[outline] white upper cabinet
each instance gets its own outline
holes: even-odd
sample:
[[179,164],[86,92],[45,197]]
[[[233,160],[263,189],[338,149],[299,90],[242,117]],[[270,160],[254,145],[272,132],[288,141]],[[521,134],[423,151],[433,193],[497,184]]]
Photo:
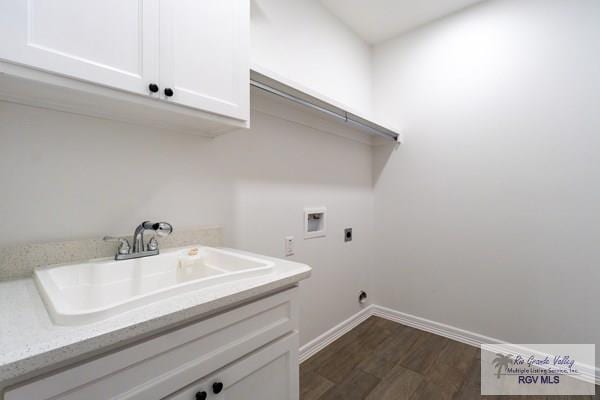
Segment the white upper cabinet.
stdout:
[[158,79],[158,39],[159,27],[158,0],[105,0],[99,1],[79,0],[1,0],[0,5],[0,35],[3,39],[0,45],[0,58],[35,68],[136,93],[148,93],[148,84]]
[[249,115],[249,0],[160,0],[160,11],[161,16],[160,29],[160,82],[171,96],[169,100],[184,105],[245,120]]
[[[0,64],[5,63],[76,80],[149,97],[149,107],[159,107],[181,113],[202,112],[207,119],[225,117],[232,120],[231,124],[238,126],[249,119],[249,42],[250,0],[0,0]],[[77,104],[69,104],[66,109],[76,108]],[[0,73],[8,69],[0,66]]]

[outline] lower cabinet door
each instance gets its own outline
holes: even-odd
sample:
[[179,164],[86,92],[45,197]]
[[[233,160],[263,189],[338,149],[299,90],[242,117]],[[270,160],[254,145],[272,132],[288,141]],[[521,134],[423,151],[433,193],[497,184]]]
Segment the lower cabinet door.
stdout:
[[299,400],[299,367],[297,354],[298,344],[298,333],[293,333],[268,345],[245,357],[236,361],[219,371],[208,377],[204,378],[169,396],[164,400],[253,400]]

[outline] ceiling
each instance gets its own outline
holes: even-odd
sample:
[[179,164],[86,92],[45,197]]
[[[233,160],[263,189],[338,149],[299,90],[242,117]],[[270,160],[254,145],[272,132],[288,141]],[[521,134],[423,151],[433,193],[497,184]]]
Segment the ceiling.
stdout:
[[377,44],[423,24],[454,12],[473,4],[481,2],[483,0],[320,0],[326,7],[364,40],[371,44]]

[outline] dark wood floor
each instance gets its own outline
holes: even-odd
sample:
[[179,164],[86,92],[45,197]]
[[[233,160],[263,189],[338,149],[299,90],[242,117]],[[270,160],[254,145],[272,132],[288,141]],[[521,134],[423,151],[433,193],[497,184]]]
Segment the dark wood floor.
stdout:
[[[477,348],[376,317],[371,317],[354,329],[302,364],[300,368],[301,400],[357,400],[361,399],[374,400],[392,400],[409,399],[413,400],[476,399],[491,399],[495,396],[480,396],[480,352]],[[575,396],[571,397],[551,396],[547,398],[553,400],[572,398],[577,399],[600,399],[599,394],[593,397],[585,396]],[[537,396],[521,396],[526,400],[535,400],[545,397]],[[515,396],[497,396],[502,400],[507,400]]]

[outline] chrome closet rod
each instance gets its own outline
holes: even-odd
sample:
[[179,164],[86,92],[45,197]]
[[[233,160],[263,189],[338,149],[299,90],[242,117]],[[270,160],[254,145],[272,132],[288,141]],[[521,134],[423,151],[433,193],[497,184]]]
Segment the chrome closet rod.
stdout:
[[337,118],[344,121],[348,121],[345,114],[339,114],[332,111],[324,108],[305,100],[271,87],[262,83],[252,80],[251,79],[250,84],[257,88],[272,94],[279,96],[288,100],[296,103],[316,110]]
[[363,129],[368,130],[380,136],[397,141],[399,138],[399,134],[389,129],[368,121],[363,121],[363,119],[350,113],[347,113],[347,122],[351,124],[356,125]]
[[375,124],[365,123],[363,119],[359,117],[342,110],[338,113],[325,108],[306,100],[272,87],[261,82],[251,79],[250,84],[254,87],[264,91],[278,96],[293,102],[329,115],[347,123],[351,124],[380,136],[397,141],[399,135],[396,133],[388,129]]

